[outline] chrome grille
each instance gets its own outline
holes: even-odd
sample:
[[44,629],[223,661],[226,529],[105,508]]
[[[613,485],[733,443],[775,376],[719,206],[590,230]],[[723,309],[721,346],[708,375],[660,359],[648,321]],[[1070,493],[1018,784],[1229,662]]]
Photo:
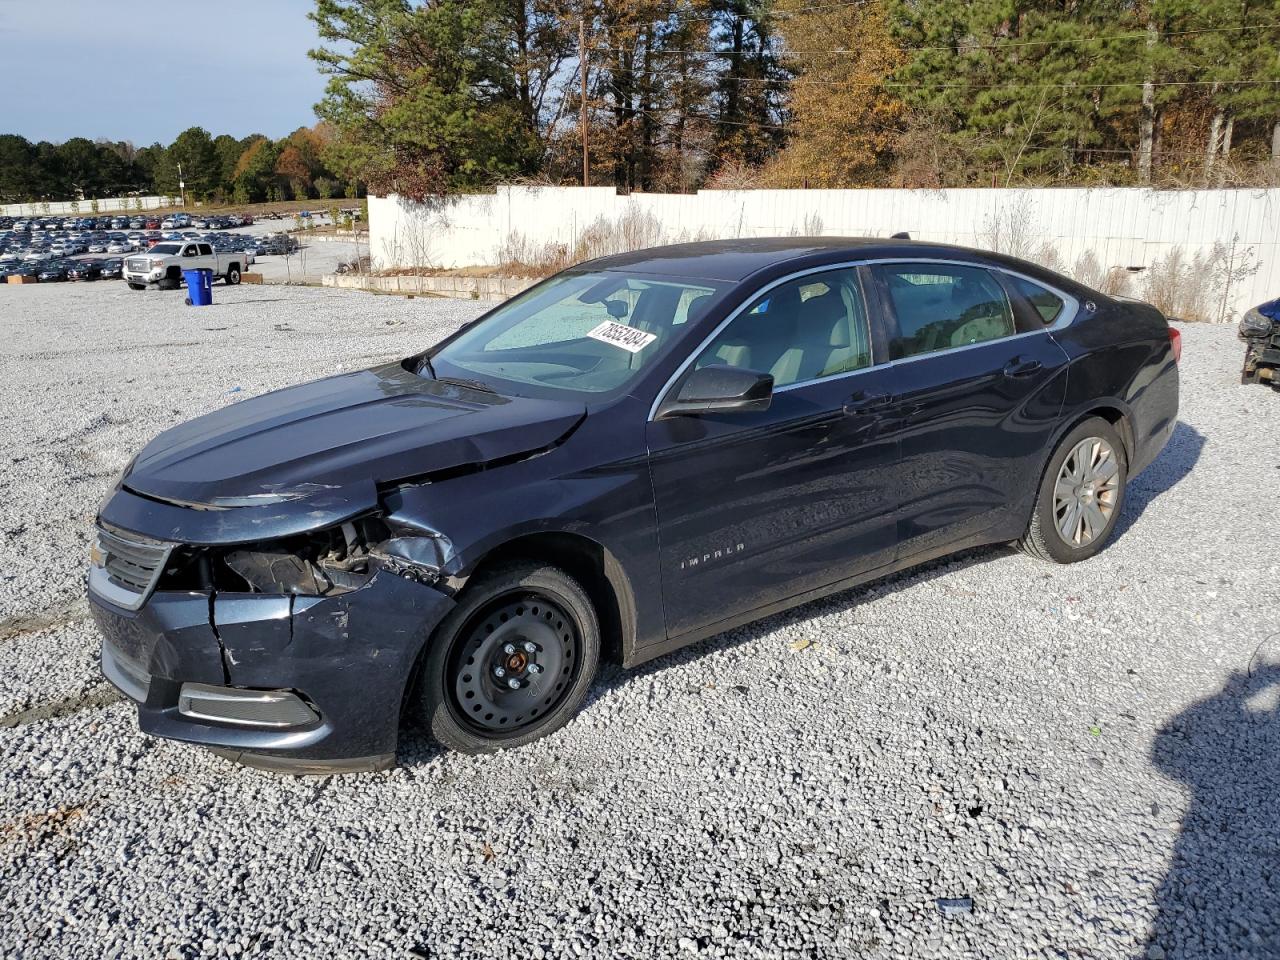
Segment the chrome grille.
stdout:
[[131,258],[126,261],[127,269],[131,272],[144,273],[148,271],[149,267],[149,261],[145,259],[135,258]]
[[134,533],[100,525],[97,531],[97,542],[90,574],[90,587],[112,602],[129,609],[136,609],[144,603],[158,581],[174,545]]

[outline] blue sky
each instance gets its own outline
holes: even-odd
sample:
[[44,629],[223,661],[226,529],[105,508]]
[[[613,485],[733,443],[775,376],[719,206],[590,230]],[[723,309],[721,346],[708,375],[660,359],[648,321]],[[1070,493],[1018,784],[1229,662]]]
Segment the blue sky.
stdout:
[[0,132],[59,142],[74,136],[133,141],[136,146],[171,142],[180,131],[194,125],[240,137],[256,131],[276,138],[315,120],[312,106],[323,93],[324,80],[305,53],[318,43],[313,24],[305,18],[312,0],[175,0],[123,3],[112,0],[0,0],[0,89],[5,90]]

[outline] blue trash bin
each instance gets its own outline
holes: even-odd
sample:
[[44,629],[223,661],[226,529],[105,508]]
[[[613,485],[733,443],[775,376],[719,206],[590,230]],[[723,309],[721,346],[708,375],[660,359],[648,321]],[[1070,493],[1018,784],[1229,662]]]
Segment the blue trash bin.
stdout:
[[187,300],[188,305],[197,306],[206,306],[212,304],[212,285],[213,271],[207,268],[182,270],[189,294]]

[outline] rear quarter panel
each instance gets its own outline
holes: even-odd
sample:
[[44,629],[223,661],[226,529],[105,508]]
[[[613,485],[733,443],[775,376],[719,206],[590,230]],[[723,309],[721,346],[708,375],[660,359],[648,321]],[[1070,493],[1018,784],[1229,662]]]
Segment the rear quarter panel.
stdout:
[[1067,393],[1062,414],[1065,428],[1101,405],[1119,410],[1126,418],[1130,435],[1125,438],[1130,447],[1130,477],[1135,476],[1157,457],[1177,421],[1179,389],[1178,371],[1169,338],[1168,323],[1160,311],[1148,304],[1113,300],[1099,294],[1081,299],[1096,305],[1094,310],[1083,309],[1075,321],[1054,336],[1069,358]]

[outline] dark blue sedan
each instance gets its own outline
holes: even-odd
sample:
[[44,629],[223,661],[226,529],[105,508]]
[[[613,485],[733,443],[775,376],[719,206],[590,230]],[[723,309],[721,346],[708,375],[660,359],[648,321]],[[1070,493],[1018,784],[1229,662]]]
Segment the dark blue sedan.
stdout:
[[735,626],[963,548],[1014,542],[1048,562],[1079,562],[1103,549],[1123,509],[1126,483],[1158,455],[1177,422],[1179,336],[1153,306],[1114,299],[1028,262],[947,246],[897,240],[790,239],[689,243],[588,262],[543,281],[419,355],[242,401],[163,433],[143,449],[102,504],[88,584],[107,676],[136,702],[144,731],[211,746],[244,762],[297,771],[365,769],[392,764],[402,723],[419,719],[442,744],[471,753],[524,745],[566,724],[582,703],[602,657],[631,666]]

